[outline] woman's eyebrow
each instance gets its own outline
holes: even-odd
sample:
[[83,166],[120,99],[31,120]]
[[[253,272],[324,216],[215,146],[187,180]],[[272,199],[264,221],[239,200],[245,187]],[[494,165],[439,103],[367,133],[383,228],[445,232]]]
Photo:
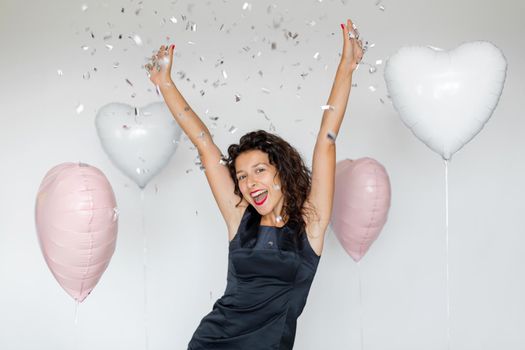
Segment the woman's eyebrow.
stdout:
[[[252,166],[252,168],[257,167],[259,165],[266,165],[268,164],[264,162],[260,162]],[[243,171],[244,170],[239,170],[235,172],[237,173],[236,174]]]

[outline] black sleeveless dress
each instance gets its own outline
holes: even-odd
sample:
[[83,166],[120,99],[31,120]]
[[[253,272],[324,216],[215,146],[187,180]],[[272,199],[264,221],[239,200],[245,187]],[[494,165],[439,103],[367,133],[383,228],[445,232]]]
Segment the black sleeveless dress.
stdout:
[[223,296],[214,303],[212,311],[203,318],[188,345],[188,350],[288,350],[293,348],[295,337],[297,318],[302,313],[320,258],[312,249],[304,232],[298,240],[292,226],[287,224],[281,228],[260,225],[261,216],[252,205],[247,206],[236,234],[229,244],[227,285]]

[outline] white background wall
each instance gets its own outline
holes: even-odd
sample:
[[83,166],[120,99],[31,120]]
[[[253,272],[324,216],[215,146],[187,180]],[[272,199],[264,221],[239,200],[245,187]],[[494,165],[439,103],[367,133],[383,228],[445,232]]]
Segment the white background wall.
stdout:
[[[204,175],[194,163],[197,153],[185,139],[163,172],[149,183],[141,203],[139,188],[115,168],[100,146],[93,123],[97,109],[112,101],[140,106],[159,100],[141,65],[167,38],[178,46],[173,79],[195,111],[211,126],[210,116],[220,116],[213,137],[223,152],[244,133],[259,128],[270,129],[270,124],[257,109],[265,110],[277,133],[299,149],[310,166],[315,137],[332,84],[342,44],[340,24],[350,17],[358,24],[362,37],[375,44],[364,57],[366,62],[385,60],[403,45],[430,45],[450,50],[465,41],[489,40],[502,49],[508,61],[507,81],[500,102],[490,121],[476,138],[454,156],[449,166],[451,338],[452,350],[525,349],[525,225],[523,219],[525,184],[523,97],[525,92],[524,1],[448,0],[433,1],[385,0],[383,12],[374,1],[253,1],[251,10],[242,10],[244,1],[26,1],[0,0],[0,106],[0,350],[144,349],[144,293],[141,216],[143,206],[148,240],[147,313],[150,349],[184,349],[197,325],[224,290],[227,264],[227,232]],[[347,112],[337,143],[337,160],[370,156],[381,162],[389,172],[393,191],[389,221],[359,267],[343,251],[332,232],[328,232],[321,262],[297,330],[296,349],[359,349],[362,326],[365,350],[446,349],[445,228],[445,189],[443,160],[416,139],[402,123],[387,98],[382,64],[373,75],[363,68],[356,73]],[[113,186],[120,210],[117,248],[109,266],[93,293],[80,305],[78,326],[74,324],[75,304],[53,278],[41,254],[34,225],[34,197],[44,175],[53,166],[66,161],[82,161],[102,169]],[[136,32],[145,43],[140,48],[127,36]],[[188,20],[197,24],[197,31],[186,30]],[[362,309],[359,302],[359,274],[362,282]],[[285,37],[288,31],[299,34],[295,40]],[[77,104],[84,104],[84,112],[77,114]],[[228,131],[232,125],[239,129],[233,134]],[[115,45],[110,52],[103,44]]]

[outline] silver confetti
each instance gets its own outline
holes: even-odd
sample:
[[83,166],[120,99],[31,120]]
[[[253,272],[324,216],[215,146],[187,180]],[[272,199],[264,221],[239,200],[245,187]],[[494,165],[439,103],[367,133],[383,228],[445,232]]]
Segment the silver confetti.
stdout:
[[322,108],[320,109],[325,110],[334,110],[334,107],[331,105],[324,105],[320,107]]
[[88,80],[90,79],[90,75],[89,71],[83,74],[83,78],[84,80]]
[[[277,222],[281,222],[283,220],[282,217],[283,216],[277,215],[275,218]],[[274,243],[270,241],[270,242],[267,243],[272,243],[272,244]]]
[[84,105],[82,104],[78,104],[76,108],[76,113],[79,114],[84,110]]
[[231,126],[233,127],[230,127],[229,132],[233,134],[234,133],[238,130],[237,129],[235,126]]
[[119,62],[114,62],[113,64],[113,68],[118,68],[119,66]]
[[177,23],[177,19],[173,16],[171,18],[170,16],[170,21],[173,23]]
[[111,51],[113,49],[113,45],[107,44],[105,44],[105,47],[109,50]]
[[89,7],[85,4],[84,3],[81,7],[81,9],[83,12],[87,10],[88,8]]
[[59,69],[58,68],[57,73],[59,76],[63,76],[63,71]]
[[142,46],[143,44],[142,40],[139,35],[135,34],[136,33],[132,33],[127,37],[133,40],[137,46]]
[[378,69],[374,66],[370,66],[369,71],[369,73],[375,73],[377,70]]
[[262,91],[269,94],[270,92],[270,90],[266,88],[261,88]]
[[223,68],[222,73],[223,76],[226,80],[227,78],[227,74],[225,70]]
[[134,86],[133,85],[130,80],[126,78],[125,80],[130,86]]
[[250,12],[252,8],[252,4],[245,2],[243,5],[242,9],[245,10],[249,10]]
[[239,102],[241,98],[242,97],[238,94],[235,94],[235,102]]
[[265,119],[269,121],[270,119],[266,114],[264,110],[260,109],[257,109],[257,112],[263,114],[265,118]]
[[89,46],[83,45],[81,46],[82,50],[86,51],[89,50]]
[[319,52],[316,52],[313,57],[314,59],[318,60],[319,58]]
[[327,136],[330,141],[335,143],[336,139],[336,135],[337,136],[334,132],[330,131],[328,131]]
[[369,90],[373,92],[375,92],[377,90],[375,86],[371,85],[370,87],[369,85]]
[[381,59],[377,60],[376,60],[375,64],[377,65],[381,65],[383,62],[383,60]]

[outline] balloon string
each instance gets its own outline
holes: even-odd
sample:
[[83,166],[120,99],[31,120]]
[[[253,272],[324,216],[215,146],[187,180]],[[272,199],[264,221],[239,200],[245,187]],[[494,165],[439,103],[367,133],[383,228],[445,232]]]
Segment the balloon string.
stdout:
[[148,332],[147,305],[147,238],[145,230],[145,224],[144,201],[144,189],[141,189],[141,224],[143,236],[143,265],[144,299],[144,320],[145,342],[145,349],[148,350],[149,346]]
[[75,344],[74,348],[76,349],[79,349],[79,330],[78,321],[79,305],[79,301],[77,300],[75,300],[75,317],[74,321],[75,325]]
[[361,350],[365,349],[364,348],[364,335],[363,316],[363,312],[362,291],[361,275],[360,266],[360,261],[357,262],[358,272],[358,281],[359,297],[359,301],[360,307],[359,305],[360,311],[360,332]]
[[446,237],[446,312],[447,316],[446,320],[447,326],[447,350],[451,348],[450,323],[450,290],[449,267],[449,207],[448,184],[448,162],[445,158],[444,162],[445,166],[445,215]]

